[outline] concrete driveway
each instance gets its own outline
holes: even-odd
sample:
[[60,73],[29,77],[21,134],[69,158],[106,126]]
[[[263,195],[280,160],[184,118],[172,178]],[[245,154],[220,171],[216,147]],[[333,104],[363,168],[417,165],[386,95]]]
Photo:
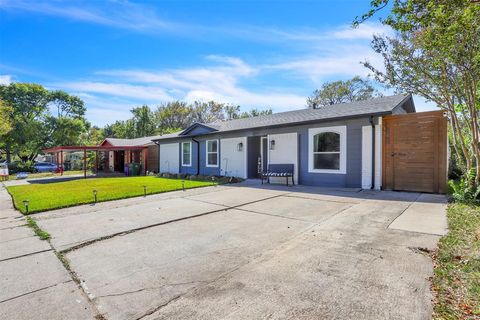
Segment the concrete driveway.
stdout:
[[[39,226],[50,233],[52,250],[65,258],[69,274],[77,282],[89,306],[79,310],[71,309],[74,314],[89,312],[91,318],[128,319],[429,319],[431,314],[431,298],[428,279],[432,274],[432,261],[423,251],[434,249],[439,238],[446,230],[444,197],[411,193],[341,190],[301,187],[264,187],[248,182],[239,185],[212,187],[52,211],[34,215]],[[0,308],[9,319],[16,319],[15,309],[7,308],[14,301],[6,293],[6,302],[0,302]]]

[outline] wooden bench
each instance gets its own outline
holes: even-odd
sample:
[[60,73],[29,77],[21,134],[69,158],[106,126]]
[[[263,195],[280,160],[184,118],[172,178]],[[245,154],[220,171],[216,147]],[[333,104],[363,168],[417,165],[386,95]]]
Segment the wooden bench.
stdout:
[[270,177],[285,177],[286,179],[286,184],[288,187],[288,179],[291,178],[292,180],[292,186],[294,183],[294,165],[292,164],[269,164],[268,167],[268,171],[266,172],[262,172],[261,175],[261,182],[263,185],[263,180],[267,178],[267,183],[270,183]]

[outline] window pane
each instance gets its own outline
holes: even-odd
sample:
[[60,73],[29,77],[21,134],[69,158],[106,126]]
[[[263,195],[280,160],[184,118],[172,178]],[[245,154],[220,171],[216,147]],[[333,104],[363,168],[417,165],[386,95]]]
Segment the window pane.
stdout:
[[333,154],[314,154],[314,169],[324,169],[339,170],[340,168],[340,154],[336,153],[331,153]]
[[190,152],[190,143],[185,143],[181,146],[183,146],[183,152],[185,155],[185,153],[189,154]]
[[340,134],[332,132],[323,132],[325,133],[321,133],[314,136],[314,152],[340,152]]
[[184,165],[190,165],[190,148],[191,144],[189,143],[184,143],[183,145],[182,143],[183,160],[184,161],[182,161]]
[[208,164],[211,165],[217,165],[217,153],[209,153],[208,156]]
[[217,152],[217,141],[215,140],[213,141],[207,141],[207,144],[208,152]]

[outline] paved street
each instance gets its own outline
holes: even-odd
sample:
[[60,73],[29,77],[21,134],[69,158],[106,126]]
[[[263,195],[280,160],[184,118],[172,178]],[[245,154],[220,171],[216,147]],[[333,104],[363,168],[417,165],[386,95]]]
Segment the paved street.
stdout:
[[[446,233],[445,200],[443,196],[409,193],[365,191],[349,189],[329,189],[302,187],[261,186],[251,181],[237,185],[210,187],[49,211],[33,215],[39,226],[53,236],[49,242],[40,240],[26,227],[20,214],[13,210],[7,192],[0,192],[0,222],[2,290],[0,300],[0,318],[13,319],[48,318],[53,319],[87,319],[95,317],[109,319],[428,319],[431,314],[431,298],[428,279],[432,274],[431,258],[417,248],[434,249],[441,234]],[[64,257],[67,263],[63,266],[56,254]]]

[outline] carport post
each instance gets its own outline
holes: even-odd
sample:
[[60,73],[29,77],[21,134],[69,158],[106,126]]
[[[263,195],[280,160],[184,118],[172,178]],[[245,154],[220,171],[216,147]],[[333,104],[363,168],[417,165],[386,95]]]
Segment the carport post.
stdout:
[[87,176],[86,173],[86,158],[87,160],[86,155],[86,147],[84,147],[84,178],[85,180]]
[[95,173],[98,174],[98,163],[99,165],[98,158],[98,150],[96,150],[95,153]]
[[63,150],[61,150],[60,153],[61,171],[60,169],[61,176],[63,176],[63,170],[64,168],[63,169],[64,164],[63,166],[64,161],[63,154]]

